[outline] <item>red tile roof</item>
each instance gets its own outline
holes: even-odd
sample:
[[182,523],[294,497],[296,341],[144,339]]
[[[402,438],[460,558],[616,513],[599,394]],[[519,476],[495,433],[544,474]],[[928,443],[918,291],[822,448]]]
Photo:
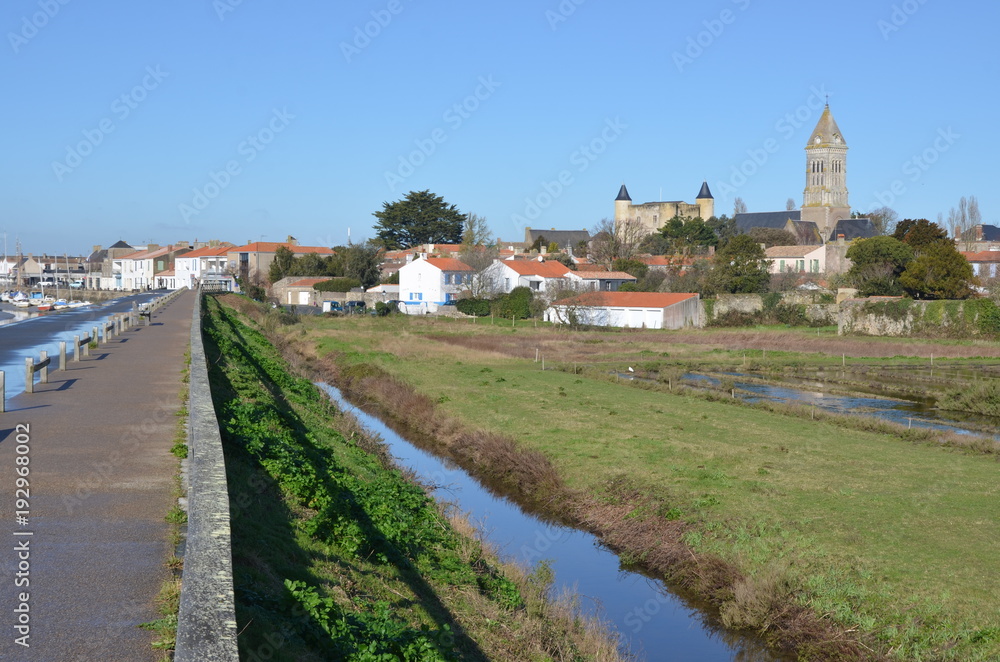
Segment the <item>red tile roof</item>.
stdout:
[[308,253],[327,254],[334,254],[333,250],[326,247],[322,247],[291,245],[285,242],[255,242],[242,246],[229,248],[227,253],[238,252],[248,252],[271,253],[276,252],[277,248],[283,246],[290,249],[295,254],[304,254]]
[[609,271],[577,271],[576,275],[583,279],[591,280],[596,279],[627,280],[638,280],[633,276],[625,272]]
[[554,302],[553,305],[571,305],[593,307],[659,308],[665,308],[689,299],[698,297],[697,293],[666,293],[644,292],[590,292]]
[[422,261],[424,261],[441,270],[450,272],[459,271],[467,272],[468,271],[475,271],[475,269],[455,258],[428,258]]
[[962,252],[962,255],[970,262],[988,262],[992,263],[996,262],[1000,262],[1000,251],[981,251],[979,252]]
[[203,247],[184,254],[182,257],[187,258],[201,257],[218,256],[227,254],[234,248],[230,246],[222,246],[220,247]]
[[504,260],[502,263],[520,275],[525,276],[539,276],[545,278],[565,278],[570,271],[566,266],[557,261],[548,261],[540,262],[536,260]]

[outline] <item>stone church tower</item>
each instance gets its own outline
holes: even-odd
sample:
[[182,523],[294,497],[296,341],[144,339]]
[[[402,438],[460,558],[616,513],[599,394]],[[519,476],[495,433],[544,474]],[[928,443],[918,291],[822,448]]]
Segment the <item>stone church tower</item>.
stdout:
[[851,218],[846,181],[846,153],[848,148],[827,104],[806,146],[806,184],[801,212],[801,221],[814,221],[824,241],[834,240],[830,233],[838,220]]

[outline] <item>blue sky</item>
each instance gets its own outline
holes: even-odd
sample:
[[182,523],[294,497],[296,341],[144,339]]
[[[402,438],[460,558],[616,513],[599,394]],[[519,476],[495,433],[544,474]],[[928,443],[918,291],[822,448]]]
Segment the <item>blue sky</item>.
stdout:
[[292,234],[305,244],[332,246],[373,236],[373,212],[411,190],[429,189],[460,208],[486,217],[496,236],[519,241],[524,226],[587,229],[613,214],[613,200],[624,181],[635,201],[693,200],[704,178],[715,195],[717,213],[730,212],[738,194],[752,211],[782,210],[789,196],[801,205],[805,164],[803,148],[827,96],[848,145],[848,183],[852,207],[863,211],[886,202],[903,216],[936,219],[963,196],[977,195],[986,223],[1000,224],[996,120],[1000,56],[994,33],[1000,12],[998,4],[926,0],[819,3],[718,0],[701,3],[581,0],[472,3],[381,0],[347,3],[262,0],[190,0],[172,3],[64,0],[10,0],[0,9],[3,134],[0,138],[0,230],[27,252],[86,253],[93,244],[206,239],[278,241]]

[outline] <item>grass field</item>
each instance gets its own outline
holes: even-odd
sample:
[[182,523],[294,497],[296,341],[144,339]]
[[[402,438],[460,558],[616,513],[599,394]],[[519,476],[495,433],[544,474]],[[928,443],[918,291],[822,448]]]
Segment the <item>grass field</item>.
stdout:
[[1000,527],[996,514],[1000,472],[996,458],[911,442],[902,436],[878,434],[687,395],[656,392],[563,371],[542,370],[534,351],[562,363],[625,364],[668,354],[671,359],[704,360],[707,352],[727,352],[731,360],[752,345],[782,352],[781,360],[822,366],[845,359],[914,365],[932,355],[956,361],[997,355],[997,347],[980,343],[884,342],[819,336],[823,354],[809,349],[816,332],[755,332],[746,344],[733,346],[733,333],[569,333],[527,324],[519,327],[392,318],[307,320],[293,335],[322,354],[340,353],[349,361],[375,364],[406,381],[466,425],[506,433],[550,458],[567,484],[599,497],[622,480],[656,499],[657,507],[632,513],[630,517],[679,519],[687,525],[685,540],[695,552],[717,554],[752,578],[788,586],[788,597],[847,628],[862,632],[877,655],[895,659],[1000,660],[1000,573],[995,573]]

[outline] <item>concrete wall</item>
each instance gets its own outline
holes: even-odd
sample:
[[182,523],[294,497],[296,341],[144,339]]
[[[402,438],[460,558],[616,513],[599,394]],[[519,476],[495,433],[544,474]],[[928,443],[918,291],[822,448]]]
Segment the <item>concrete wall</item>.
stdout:
[[207,363],[201,332],[201,291],[195,298],[191,335],[189,451],[188,524],[174,662],[239,662],[232,570],[229,497],[222,443],[208,379]]

